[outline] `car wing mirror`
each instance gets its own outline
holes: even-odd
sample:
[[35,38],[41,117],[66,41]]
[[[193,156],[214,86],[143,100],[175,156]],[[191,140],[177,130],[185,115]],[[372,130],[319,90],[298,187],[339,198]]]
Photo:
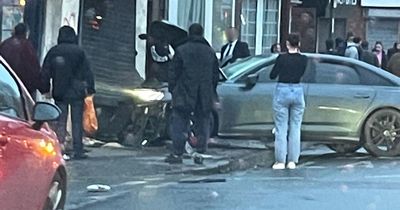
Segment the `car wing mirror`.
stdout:
[[53,104],[45,102],[37,102],[34,107],[33,110],[33,116],[32,118],[35,122],[33,126],[34,129],[39,130],[45,122],[55,121],[56,120],[60,117],[61,113],[61,112],[60,108]]

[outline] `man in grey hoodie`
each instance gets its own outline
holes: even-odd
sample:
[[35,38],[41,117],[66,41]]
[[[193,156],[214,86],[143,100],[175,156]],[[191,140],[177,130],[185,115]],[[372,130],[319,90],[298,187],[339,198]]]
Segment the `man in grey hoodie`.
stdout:
[[358,60],[359,59],[358,46],[354,41],[354,34],[352,32],[348,32],[347,35],[347,45],[345,53],[345,57],[353,58]]

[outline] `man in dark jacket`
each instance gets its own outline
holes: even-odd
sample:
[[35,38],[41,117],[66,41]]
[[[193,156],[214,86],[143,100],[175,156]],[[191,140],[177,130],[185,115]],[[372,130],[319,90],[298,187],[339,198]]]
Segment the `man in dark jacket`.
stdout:
[[27,28],[25,24],[21,23],[14,28],[13,36],[3,42],[0,46],[0,54],[8,63],[22,81],[34,99],[36,94],[35,94],[37,89],[41,89],[40,76],[40,66],[36,52],[29,40],[27,38]]
[[396,44],[395,42],[393,48],[390,48],[388,51],[388,60],[390,60],[393,55],[400,52],[400,43],[396,42]]
[[55,101],[62,111],[61,115],[58,122],[56,131],[61,142],[64,143],[66,135],[66,127],[68,112],[68,106],[71,106],[72,128],[72,132],[74,152],[74,159],[80,159],[87,158],[83,151],[83,146],[82,142],[83,134],[82,122],[83,114],[84,98],[88,95],[95,94],[94,83],[94,79],[85,53],[77,44],[77,37],[73,28],[68,26],[64,26],[59,30],[58,45],[52,48],[47,54],[43,65],[42,74],[42,79],[44,83],[44,91],[46,92],[50,91],[50,79],[52,79],[52,94]]
[[238,40],[239,36],[239,33],[237,29],[233,27],[226,29],[226,36],[228,40],[229,43],[228,43],[221,48],[220,66],[223,67],[229,64],[230,63],[234,63],[237,59],[241,58],[245,58],[250,56],[250,53],[249,48],[247,43],[242,41]]
[[172,114],[170,130],[171,137],[173,141],[173,154],[167,157],[165,161],[171,163],[182,163],[182,155],[184,151],[185,144],[188,139],[190,130],[190,119],[193,119],[197,129],[195,135],[198,140],[197,146],[198,152],[202,153],[206,151],[207,143],[210,133],[210,118],[219,77],[218,59],[217,59],[214,51],[208,43],[203,37],[204,31],[202,26],[198,24],[193,24],[189,29],[189,38],[187,42],[176,49],[176,53],[172,61],[171,67],[169,71],[169,90],[172,94]]
[[361,60],[369,64],[373,65],[377,67],[379,67],[379,62],[377,57],[373,52],[369,51],[369,45],[368,41],[362,41],[361,46],[362,50],[363,50],[361,54]]

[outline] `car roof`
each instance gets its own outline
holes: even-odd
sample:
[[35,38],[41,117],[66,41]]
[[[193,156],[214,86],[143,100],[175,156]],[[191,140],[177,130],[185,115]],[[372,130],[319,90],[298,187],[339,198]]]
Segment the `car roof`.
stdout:
[[[342,56],[325,54],[313,53],[301,53],[304,55],[308,57],[308,58],[319,59],[329,60],[336,61],[340,61],[348,63],[352,63],[367,69],[375,73],[388,79],[395,84],[396,84],[400,86],[400,78],[382,69],[369,64],[359,60]],[[259,62],[263,64],[270,62],[278,57],[278,53],[273,55],[257,55],[249,57],[251,58],[258,58],[263,60],[265,62]],[[235,75],[236,76],[231,78],[234,80],[237,79],[239,75]],[[248,60],[247,58],[244,62]]]

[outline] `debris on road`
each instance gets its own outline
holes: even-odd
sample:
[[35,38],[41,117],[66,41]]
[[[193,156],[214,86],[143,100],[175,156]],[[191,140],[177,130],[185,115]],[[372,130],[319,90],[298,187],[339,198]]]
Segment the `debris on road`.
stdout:
[[87,191],[90,192],[107,192],[111,190],[111,187],[107,185],[97,184],[93,184],[95,185],[91,185],[87,186]]
[[181,180],[177,183],[192,183],[190,184],[197,183],[211,183],[222,182],[226,182],[226,179],[224,178],[201,178],[197,179],[187,179]]

